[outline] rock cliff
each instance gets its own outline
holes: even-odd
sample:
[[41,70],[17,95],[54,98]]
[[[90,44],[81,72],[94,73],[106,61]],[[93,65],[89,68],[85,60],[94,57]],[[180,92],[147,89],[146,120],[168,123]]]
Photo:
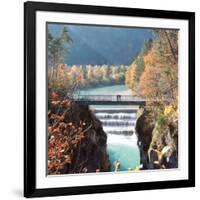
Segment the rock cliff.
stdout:
[[[66,148],[60,151],[64,153],[61,155],[65,157],[70,155],[70,160],[67,162],[58,170],[51,169],[50,174],[63,174],[82,173],[86,173],[108,171],[110,170],[110,165],[109,158],[107,154],[107,137],[105,132],[103,131],[101,123],[89,109],[89,107],[84,105],[79,105],[73,101],[70,105],[58,107],[58,106],[51,105],[51,116],[49,116],[49,126],[51,127],[55,123],[55,119],[51,122],[51,117],[57,112],[59,116],[63,117],[61,124],[65,125],[63,129],[60,129],[61,134],[59,147],[66,143],[68,144]],[[60,160],[56,157],[58,161],[62,160],[62,156]],[[53,146],[54,149],[58,147]],[[56,126],[59,127],[59,125]]]
[[84,106],[76,105],[72,107],[71,111],[71,115],[72,121],[76,122],[77,121],[83,121],[91,127],[87,130],[85,134],[85,138],[83,140],[77,147],[74,152],[72,162],[69,166],[64,168],[63,173],[86,173],[95,172],[102,171],[100,172],[109,171],[110,169],[110,164],[109,159],[107,153],[107,136],[105,132],[103,130],[101,123],[94,115],[89,109],[88,106]]
[[142,109],[144,110],[140,110],[141,114],[138,118],[136,122],[136,132],[138,139],[138,145],[140,152],[141,165],[141,169],[154,169],[177,168],[178,166],[178,118],[176,113],[170,114],[166,120],[162,120],[162,123],[158,121],[153,112],[150,110]]

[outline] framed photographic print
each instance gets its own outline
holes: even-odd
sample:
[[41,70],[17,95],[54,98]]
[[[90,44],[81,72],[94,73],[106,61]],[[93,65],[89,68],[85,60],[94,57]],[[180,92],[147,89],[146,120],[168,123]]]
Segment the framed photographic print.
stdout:
[[126,191],[186,187],[191,187],[195,185],[195,24],[195,14],[191,12],[169,11],[95,6],[34,2],[26,2],[24,9],[24,69],[25,73],[24,84],[24,197],[32,197]]

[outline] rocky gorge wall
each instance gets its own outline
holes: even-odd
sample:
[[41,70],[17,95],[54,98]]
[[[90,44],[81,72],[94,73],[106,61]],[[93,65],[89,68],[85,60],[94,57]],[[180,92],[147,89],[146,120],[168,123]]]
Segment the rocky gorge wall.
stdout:
[[73,161],[70,166],[65,168],[62,173],[84,173],[97,172],[102,171],[100,172],[105,172],[110,170],[110,164],[109,159],[107,153],[107,136],[105,132],[103,130],[101,123],[89,109],[88,106],[84,106],[76,105],[73,109],[72,107],[72,112],[71,116],[74,116],[74,121],[79,121],[81,120],[86,122],[92,128],[88,128],[88,129],[85,133],[85,137],[81,143],[79,144],[74,152],[74,157]]
[[[59,129],[59,132],[54,134],[53,130],[52,133],[49,133],[49,151],[51,150],[51,140],[55,139],[60,133],[60,138],[57,143],[52,145],[53,150],[56,149],[54,154],[52,156],[49,152],[48,159],[50,160],[48,168],[49,170],[49,174],[65,174],[82,173],[101,172],[110,171],[110,163],[109,158],[107,154],[107,136],[102,127],[101,123],[89,109],[89,107],[84,105],[79,105],[74,102],[70,102],[70,104],[66,106],[62,106],[62,101],[59,106],[57,105],[50,105],[51,114],[49,116],[49,127],[55,126],[54,130],[58,129]],[[62,118],[62,121],[56,122],[54,115],[59,116],[59,119]],[[67,146],[66,146],[58,152],[57,149],[67,143]],[[56,169],[56,163],[54,162],[55,158],[59,165],[59,169]],[[68,163],[62,160],[68,157]],[[50,166],[53,165],[53,167]]]
[[136,122],[136,126],[135,128],[136,134],[138,138],[138,142],[137,142],[139,149],[140,153],[140,157],[141,169],[157,169],[174,168],[178,168],[178,118],[176,113],[170,114],[167,119],[162,121],[163,122],[157,121],[151,110],[148,110],[143,108],[138,111],[141,113]]

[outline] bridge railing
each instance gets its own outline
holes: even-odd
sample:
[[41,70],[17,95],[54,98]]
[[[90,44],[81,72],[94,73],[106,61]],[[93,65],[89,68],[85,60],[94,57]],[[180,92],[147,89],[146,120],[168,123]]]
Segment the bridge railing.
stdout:
[[142,102],[146,100],[141,98],[142,97],[137,97],[129,95],[77,95],[79,96],[75,96],[74,99],[78,101],[111,101],[115,102],[118,101],[124,101],[122,102],[128,101],[126,102],[131,101],[142,101]]

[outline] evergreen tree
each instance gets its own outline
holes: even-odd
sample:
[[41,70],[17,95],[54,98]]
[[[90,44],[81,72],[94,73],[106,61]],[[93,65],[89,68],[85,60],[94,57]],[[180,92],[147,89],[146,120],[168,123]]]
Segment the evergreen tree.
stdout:
[[54,67],[58,64],[60,63],[64,63],[64,60],[67,55],[69,52],[69,46],[72,42],[72,40],[69,35],[69,33],[66,27],[64,27],[61,31],[61,32],[58,38],[53,37],[49,30],[48,32],[47,45],[48,53],[48,57],[50,61],[51,62],[47,63]]

